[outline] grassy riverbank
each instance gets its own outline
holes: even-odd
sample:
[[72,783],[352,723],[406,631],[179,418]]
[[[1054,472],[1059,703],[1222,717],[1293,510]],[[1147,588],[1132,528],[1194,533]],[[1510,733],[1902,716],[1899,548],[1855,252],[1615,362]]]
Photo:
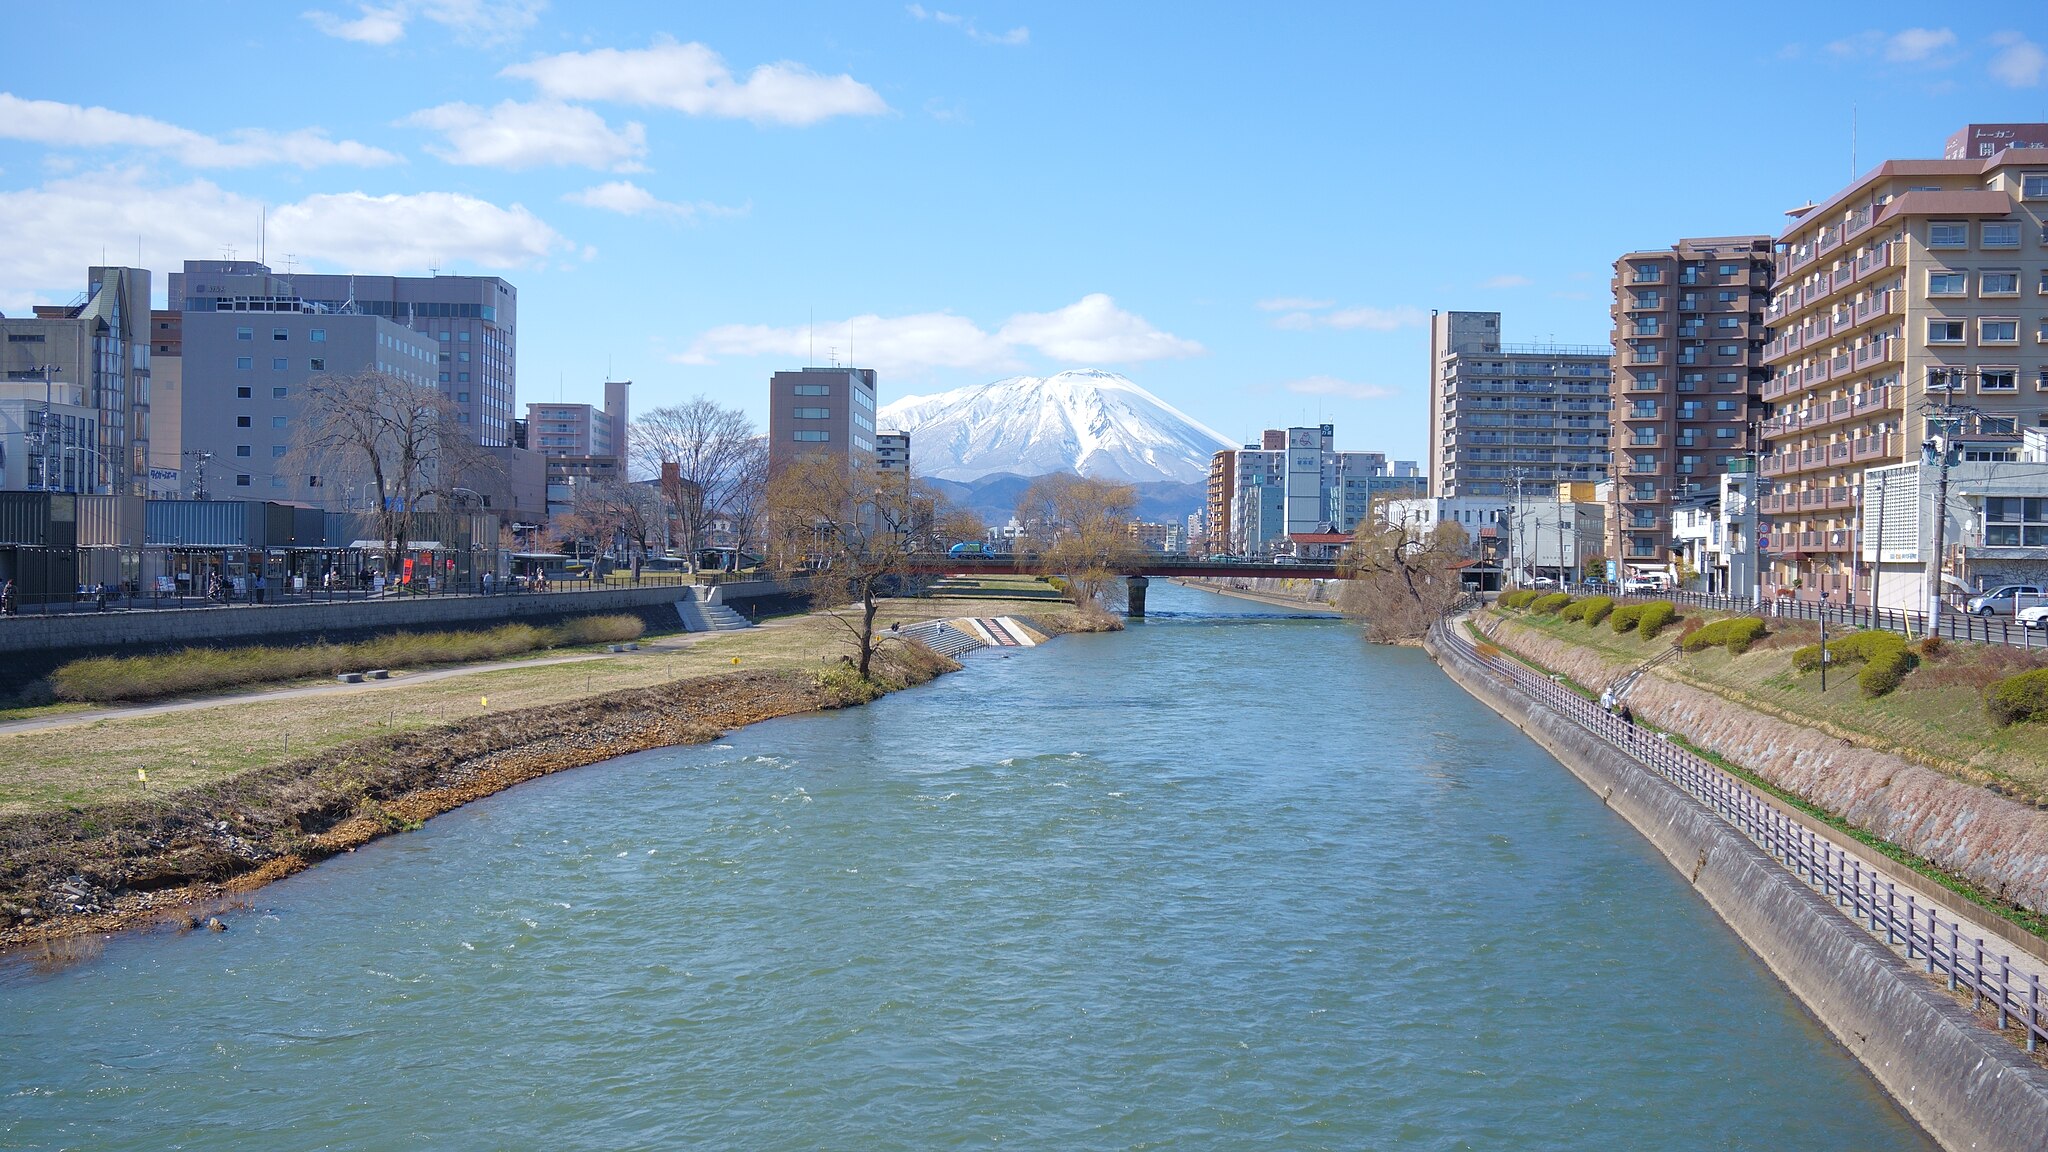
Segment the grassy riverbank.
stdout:
[[[851,631],[829,615],[811,615],[752,630],[692,637],[688,644],[569,664],[512,668],[423,683],[279,700],[229,700],[213,707],[0,735],[0,946],[73,933],[103,931],[289,874],[308,863],[534,776],[653,747],[713,738],[724,730],[776,716],[857,703],[872,692],[847,690],[841,658],[853,652]],[[877,679],[887,691],[923,682],[956,665],[919,647],[891,641],[879,658]],[[1048,634],[1104,626],[1104,621],[1059,604],[976,601],[973,615],[1028,615]],[[943,601],[887,601],[881,625],[957,615]]]

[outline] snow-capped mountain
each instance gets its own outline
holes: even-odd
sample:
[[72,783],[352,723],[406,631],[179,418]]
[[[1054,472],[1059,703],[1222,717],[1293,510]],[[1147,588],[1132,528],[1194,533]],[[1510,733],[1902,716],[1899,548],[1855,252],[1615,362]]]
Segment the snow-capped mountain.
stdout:
[[1224,438],[1120,374],[1088,369],[1064,371],[1046,378],[1018,376],[925,397],[906,396],[881,408],[877,427],[910,432],[913,469],[923,476],[968,482],[997,472],[1029,476],[1072,470],[1091,477],[1138,483],[1166,480],[1187,483],[1205,480],[1213,452],[1231,446]]

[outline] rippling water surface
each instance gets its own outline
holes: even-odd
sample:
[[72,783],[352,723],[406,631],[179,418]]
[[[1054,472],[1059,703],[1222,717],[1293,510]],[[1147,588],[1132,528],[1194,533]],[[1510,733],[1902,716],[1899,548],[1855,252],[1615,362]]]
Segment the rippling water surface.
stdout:
[[1419,652],[1370,648],[1344,623],[1267,617],[1254,605],[1154,584],[1155,619],[1120,635],[1066,638],[1029,653],[972,657],[970,670],[860,710],[770,722],[711,745],[649,753],[528,784],[259,892],[226,933],[132,937],[54,973],[14,963],[0,973],[0,1146],[31,1148],[955,1148],[1925,1149],[1931,1147],[1639,837],[1542,752],[1447,681]]

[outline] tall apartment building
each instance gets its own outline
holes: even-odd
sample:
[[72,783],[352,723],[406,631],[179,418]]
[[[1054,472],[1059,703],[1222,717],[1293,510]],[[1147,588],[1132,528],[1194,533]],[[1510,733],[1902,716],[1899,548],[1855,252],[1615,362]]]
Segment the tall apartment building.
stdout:
[[[1759,502],[1769,540],[1766,580],[1770,587],[1805,597],[1851,592],[1868,603],[1867,577],[1854,560],[1862,531],[1860,485],[1865,470],[1919,459],[1922,442],[1943,431],[1945,414],[1967,412],[1974,428],[2006,426],[2010,449],[1973,443],[1973,459],[2017,450],[2020,429],[2048,422],[2048,150],[2016,146],[1954,160],[1889,160],[1798,216],[1778,239],[1776,290],[1765,318],[1773,333],[1764,354],[1771,373],[1761,395],[1772,406],[1758,471],[1769,485]],[[2048,125],[2023,125],[2012,140],[2048,139]]]
[[1499,313],[1455,312],[1433,313],[1429,370],[1431,386],[1429,462],[1430,495],[1443,497],[1494,496],[1510,494],[1518,479],[1525,486],[1602,479],[1609,462],[1610,347],[1502,344]]
[[1617,395],[1610,415],[1609,444],[1620,463],[1607,555],[1642,564],[1665,565],[1671,556],[1674,501],[1719,489],[1719,476],[1750,451],[1750,424],[1762,417],[1764,322],[1773,271],[1772,238],[1760,235],[1686,239],[1667,249],[1630,252],[1615,261],[1612,283],[1613,351],[1611,370]]
[[911,466],[911,434],[903,431],[879,432],[875,438],[876,469],[881,473],[890,474],[909,475]]
[[[1236,483],[1224,509],[1231,552],[1250,556],[1285,549],[1292,536],[1352,532],[1377,497],[1414,495],[1421,482],[1419,476],[1392,476],[1384,453],[1335,450],[1333,424],[1264,431],[1259,447],[1249,446],[1229,454],[1228,470]],[[1218,464],[1212,457],[1212,508]]]
[[804,454],[828,453],[871,462],[875,453],[877,380],[875,370],[833,366],[774,372],[770,381],[769,428],[769,467],[776,470]]
[[602,409],[583,403],[529,403],[524,424],[525,447],[539,453],[544,461],[546,511],[551,517],[569,511],[576,502],[578,488],[597,481],[626,478],[628,471],[630,417],[629,400],[631,381],[605,381],[605,403]]
[[183,271],[169,274],[169,307],[184,312],[297,312],[306,308],[333,313],[350,312],[379,317],[409,328],[439,345],[439,361],[433,377],[475,440],[488,447],[511,444],[515,414],[517,290],[499,277],[437,275],[426,277],[295,273],[279,274],[254,260],[186,260]]
[[148,448],[147,495],[153,499],[173,499],[185,496],[182,430],[182,354],[183,333],[182,312],[168,309],[150,312],[148,339],[151,347],[151,433]]
[[358,464],[314,462],[294,450],[303,444],[306,387],[315,377],[377,371],[418,383],[432,382],[438,369],[437,343],[399,324],[371,315],[281,311],[258,314],[247,312],[188,312],[182,318],[180,408],[186,494],[210,498],[298,501],[338,510],[375,507],[374,484]]
[[1201,550],[1207,553],[1231,551],[1231,530],[1234,501],[1236,490],[1237,449],[1226,449],[1215,452],[1212,456],[1207,477],[1204,539]]
[[[40,475],[71,471],[79,491],[118,495],[144,495],[150,456],[151,360],[148,333],[150,310],[150,273],[144,269],[110,266],[89,268],[87,289],[77,304],[34,307],[30,317],[0,317],[0,372],[8,382],[76,385],[86,406],[95,411],[91,441],[85,444],[65,446],[37,466]],[[78,458],[65,461],[65,451]]]

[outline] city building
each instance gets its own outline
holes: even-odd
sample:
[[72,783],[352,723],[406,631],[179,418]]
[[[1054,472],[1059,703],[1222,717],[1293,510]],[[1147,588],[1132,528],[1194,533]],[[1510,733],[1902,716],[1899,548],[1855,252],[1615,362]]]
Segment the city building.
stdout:
[[1185,539],[1182,525],[1175,523],[1154,523],[1134,521],[1127,525],[1130,536],[1140,547],[1147,551],[1166,553],[1177,553],[1184,550]]
[[357,465],[338,463],[328,473],[304,451],[307,386],[314,378],[376,371],[416,383],[431,383],[438,369],[437,344],[406,327],[373,315],[300,311],[184,313],[180,344],[180,430],[184,495],[194,498],[298,501],[340,510],[375,506],[374,481]]
[[[1987,432],[1965,425],[1942,437],[1948,455],[1946,515],[1940,545],[1943,588],[1952,601],[1965,591],[2019,582],[2048,588],[2048,432],[2036,427],[2007,432],[1995,421]],[[1942,481],[1941,458],[1931,451],[1919,459],[1865,470],[1860,480],[1861,526],[1857,548],[1869,586],[1861,602],[1914,613],[1928,610],[1928,562],[1935,554],[1935,513]]]
[[1718,478],[1717,490],[1683,495],[1673,502],[1671,546],[1679,576],[1690,570],[1692,589],[1713,594],[1747,598],[1755,595],[1755,531],[1753,491],[1755,477],[1750,459],[1741,459]]
[[499,277],[435,275],[425,277],[296,273],[277,274],[260,262],[236,260],[195,260],[169,276],[169,308],[187,313],[311,311],[371,315],[405,326],[439,346],[433,378],[456,411],[457,422],[471,430],[471,438],[484,446],[510,445],[515,417],[517,289]]
[[592,483],[615,479],[624,480],[628,474],[631,381],[605,381],[605,403],[602,409],[583,403],[529,403],[521,441],[515,427],[515,445],[538,453],[545,462],[545,510],[549,518],[566,513],[575,505],[580,489]]
[[1534,485],[1604,479],[1609,461],[1610,346],[1502,344],[1500,313],[1454,312],[1433,313],[1429,369],[1430,391],[1429,494],[1437,497],[1502,496],[1512,491],[1517,478]]
[[82,491],[119,495],[144,495],[150,463],[151,359],[148,331],[150,312],[150,272],[135,267],[90,267],[87,288],[78,304],[33,307],[31,317],[0,317],[0,382],[76,385],[81,391],[84,405],[94,410],[92,440],[75,448],[84,457]]
[[1607,507],[1598,484],[1575,482],[1556,486],[1547,493],[1537,486],[1528,487],[1518,499],[1513,496],[1420,497],[1387,501],[1383,506],[1385,522],[1420,540],[1443,523],[1453,523],[1465,532],[1473,555],[1500,566],[1513,584],[1526,584],[1539,575],[1572,582],[1582,577],[1584,565],[1603,553]]
[[85,386],[69,383],[53,384],[31,381],[0,381],[0,491],[92,493],[96,482],[92,461],[99,441],[97,430],[99,411],[87,403]]
[[[1771,405],[1758,472],[1768,486],[1759,500],[1769,540],[1765,590],[1771,594],[1868,602],[1875,573],[1858,549],[1870,500],[1860,487],[1867,470],[1911,462],[1954,418],[1987,419],[2005,430],[2006,446],[1977,449],[1992,456],[2014,451],[2019,432],[2048,422],[2048,247],[2048,150],[2014,146],[1957,159],[1886,161],[1820,203],[1793,210],[1794,220],[1778,238],[1774,297],[1764,319],[1771,326],[1763,400]],[[2015,143],[2048,136],[2048,125],[2007,126]]]
[[770,381],[769,428],[769,467],[777,470],[803,454],[832,453],[847,459],[873,460],[877,395],[877,376],[875,370],[833,366],[774,372]]
[[[1333,424],[1263,431],[1259,445],[1212,456],[1209,497],[1212,522],[1228,525],[1228,550],[1237,555],[1262,555],[1288,550],[1293,537],[1332,533],[1349,534],[1369,513],[1374,500],[1416,495],[1423,481],[1409,464],[1403,477],[1394,475],[1383,452],[1336,451]],[[1226,476],[1235,483],[1219,501],[1219,486]]]
[[901,431],[879,432],[875,438],[876,467],[878,472],[909,475],[911,468],[910,448],[911,438],[909,433]]
[[1207,477],[1204,539],[1200,550],[1206,554],[1224,553],[1232,551],[1231,533],[1234,500],[1236,493],[1236,448],[1216,451],[1212,456]]
[[1945,144],[1944,158],[1949,160],[1984,159],[2010,148],[2048,148],[2048,123],[2002,123],[1998,124],[1970,124],[1949,137]]
[[1772,239],[1766,235],[1684,239],[1667,249],[1630,252],[1615,261],[1612,282],[1614,404],[1610,413],[1609,446],[1621,463],[1607,552],[1631,567],[1663,567],[1672,560],[1674,507],[1693,497],[1719,494],[1719,476],[1750,453],[1750,426],[1762,416],[1764,312],[1770,301]]

